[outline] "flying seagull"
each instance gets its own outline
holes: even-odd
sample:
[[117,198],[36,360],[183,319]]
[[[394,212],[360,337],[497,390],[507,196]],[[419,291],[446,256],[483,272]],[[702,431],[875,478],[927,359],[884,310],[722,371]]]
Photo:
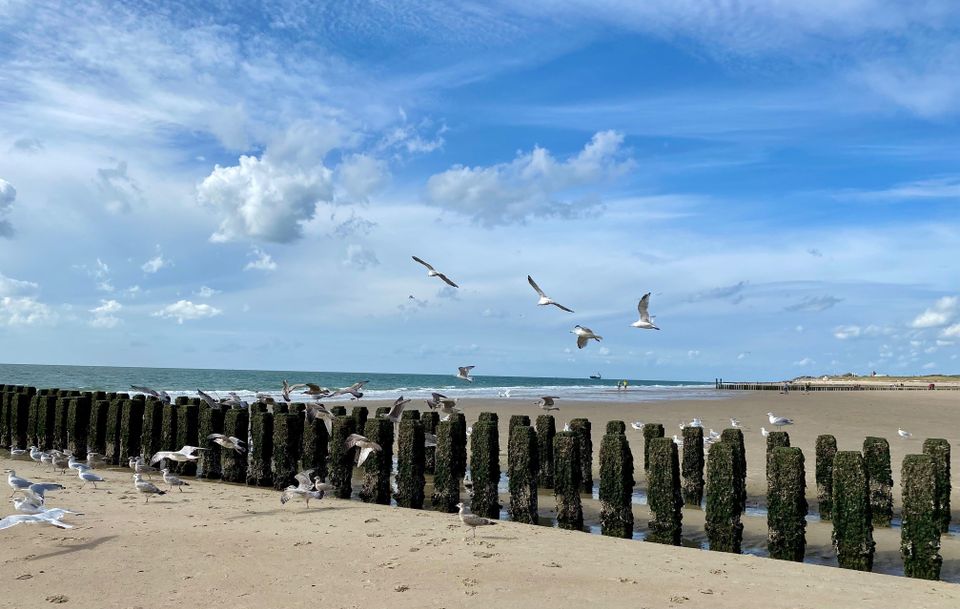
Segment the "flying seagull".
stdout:
[[553,305],[562,310],[568,312],[573,313],[574,311],[558,303],[546,295],[529,274],[527,277],[528,282],[539,296],[538,305],[542,306]]
[[898,428],[898,435],[904,439],[908,439],[912,437],[912,433],[908,431]]
[[207,393],[199,389],[197,389],[198,396],[208,405],[212,408],[219,409],[221,406],[220,402]]
[[281,394],[285,402],[290,402],[291,400],[290,393],[307,386],[304,384],[296,384],[291,386],[286,379],[282,379],[282,385]]
[[333,414],[326,408],[324,404],[318,402],[316,403],[311,403],[306,405],[305,415],[307,423],[310,424],[318,418],[322,419],[327,429],[328,434],[332,433],[332,428]]
[[208,450],[204,448],[191,446],[184,446],[180,451],[159,451],[152,456],[151,461],[151,465],[157,463],[163,459],[167,459],[172,461],[181,462],[195,461],[199,459],[199,455],[192,454],[199,450]]
[[630,326],[641,329],[650,329],[659,330],[661,329],[652,323],[648,310],[650,296],[650,292],[647,292],[640,300],[638,304],[639,319]]
[[558,412],[559,408],[555,405],[554,400],[561,399],[557,396],[542,396],[536,403],[538,407],[546,411],[557,410]]
[[131,385],[131,390],[155,397],[161,400],[165,404],[171,403],[171,396],[167,392],[162,390],[158,391],[152,389],[148,387]]
[[63,485],[55,483],[34,483],[24,489],[19,489],[31,502],[43,506],[45,499],[45,493],[48,491],[55,491],[64,489]]
[[373,451],[379,452],[383,449],[379,444],[370,440],[364,436],[359,434],[350,434],[346,440],[344,446],[346,450],[356,447],[361,448],[358,454],[357,467],[361,466]]
[[581,349],[585,347],[590,339],[597,340],[598,342],[602,340],[602,336],[598,336],[590,329],[576,324],[574,330],[570,331],[577,336],[577,346]]
[[8,528],[20,524],[31,524],[44,523],[67,529],[74,527],[69,524],[61,522],[61,518],[69,512],[62,509],[51,509],[37,514],[17,514],[5,517],[0,522],[0,530]]
[[361,380],[348,387],[338,389],[331,394],[331,397],[340,395],[349,394],[358,399],[363,396],[362,390],[367,383],[371,382],[368,380]]
[[416,256],[412,256],[413,260],[419,263],[428,269],[427,275],[430,277],[437,277],[439,278],[451,287],[458,288],[459,286],[442,273],[435,270],[433,266]]
[[225,448],[235,450],[237,453],[242,454],[246,451],[244,446],[245,442],[234,436],[228,436],[218,433],[212,433],[207,436],[207,439],[212,441]]
[[644,423],[640,421],[636,421],[631,423],[631,427],[636,430],[638,431],[642,431],[644,429],[645,423]]
[[395,424],[400,422],[402,412],[406,404],[410,402],[410,399],[406,399],[401,395],[393,404],[389,412],[380,415],[380,418],[389,420]]
[[476,366],[471,365],[467,366],[458,367],[458,371],[457,378],[468,381],[469,382],[473,382],[473,378],[470,376],[470,371]]

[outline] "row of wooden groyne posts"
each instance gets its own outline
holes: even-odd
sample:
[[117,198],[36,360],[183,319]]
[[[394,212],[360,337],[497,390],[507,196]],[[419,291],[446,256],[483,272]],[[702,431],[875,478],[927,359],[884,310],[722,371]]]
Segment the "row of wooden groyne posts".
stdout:
[[[171,405],[140,395],[0,385],[0,447],[67,448],[79,459],[97,451],[113,466],[126,466],[129,458],[190,445],[207,447],[197,462],[170,464],[179,474],[282,489],[295,482],[294,474],[307,468],[334,485],[337,498],[351,498],[355,452],[343,446],[350,433],[361,433],[383,447],[363,464],[360,500],[422,510],[425,502],[426,474],[433,474],[432,510],[456,513],[468,465],[472,487],[471,511],[491,519],[500,517],[499,483],[501,474],[498,414],[483,411],[471,430],[468,462],[467,425],[462,413],[440,422],[437,413],[405,410],[396,432],[397,460],[396,489],[392,489],[395,427],[389,420],[369,416],[365,406],[330,408],[335,415],[330,433],[321,418],[307,423],[303,404],[252,404],[249,409],[207,406],[197,398],[178,397]],[[661,424],[646,424],[643,429],[649,520],[647,541],[680,545],[683,505],[704,509],[709,549],[740,554],[746,501],[746,462],[742,430],[727,428],[705,454],[703,428],[684,428],[682,455]],[[581,493],[593,493],[593,449],[589,419],[572,419],[569,431],[556,432],[555,417],[515,415],[509,419],[508,449],[509,515],[514,522],[539,523],[539,488],[554,489],[558,527],[583,531]],[[840,567],[871,571],[874,553],[873,527],[891,525],[893,514],[891,459],[886,439],[867,437],[862,452],[838,451],[834,436],[820,435],[816,444],[816,480],[820,519],[833,522],[834,545]],[[927,439],[922,454],[907,455],[902,464],[902,504],[901,552],[906,576],[938,580],[941,566],[940,536],[950,525],[950,445],[944,439]],[[766,460],[769,555],[775,559],[804,560],[807,504],[804,456],[783,431],[768,433]],[[601,533],[624,538],[633,537],[634,458],[621,421],[609,421],[599,448]],[[213,432],[250,439],[248,454],[241,454],[203,440]],[[425,447],[424,433],[435,433],[437,446]]]

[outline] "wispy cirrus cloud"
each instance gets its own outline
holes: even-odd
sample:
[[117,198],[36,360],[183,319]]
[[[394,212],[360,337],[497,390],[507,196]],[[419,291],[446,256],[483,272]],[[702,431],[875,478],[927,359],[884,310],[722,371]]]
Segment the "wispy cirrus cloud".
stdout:
[[783,310],[792,312],[801,311],[820,312],[829,309],[843,301],[844,299],[829,295],[822,296],[809,296],[796,303],[787,306]]

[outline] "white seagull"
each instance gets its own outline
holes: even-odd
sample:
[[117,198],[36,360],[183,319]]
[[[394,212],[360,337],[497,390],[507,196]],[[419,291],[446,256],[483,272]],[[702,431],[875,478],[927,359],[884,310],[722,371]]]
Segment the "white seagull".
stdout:
[[439,278],[451,287],[458,288],[459,286],[442,273],[435,270],[433,266],[416,256],[412,256],[413,260],[419,263],[428,269],[427,275],[430,277],[437,277]]
[[19,490],[31,501],[42,506],[45,501],[45,493],[48,491],[62,490],[65,486],[55,483],[35,483],[24,489]]
[[527,277],[528,282],[539,296],[538,305],[541,306],[553,305],[562,310],[570,313],[574,313],[574,311],[558,303],[546,295],[529,274]]
[[393,404],[390,410],[386,413],[380,415],[380,418],[390,420],[393,424],[398,424],[401,419],[401,415],[405,405],[411,401],[410,399],[406,399],[401,395]]
[[165,404],[171,403],[171,396],[164,390],[157,391],[148,387],[131,385],[131,389],[134,391],[155,397],[161,400]]
[[172,489],[175,485],[181,493],[182,491],[182,486],[189,486],[189,484],[182,480],[176,475],[170,472],[169,468],[164,468],[161,470],[164,482]]
[[543,396],[535,403],[538,407],[545,411],[549,411],[554,410],[558,411],[559,407],[555,405],[554,400],[561,399],[557,396]]
[[647,292],[640,300],[638,304],[639,319],[635,322],[631,324],[631,327],[642,329],[650,329],[659,330],[661,329],[652,323],[648,310],[650,296],[650,292]]
[[644,429],[645,424],[641,421],[636,421],[631,423],[631,426],[634,430],[641,431]]
[[335,390],[330,397],[333,397],[341,395],[349,394],[358,399],[363,396],[362,390],[365,385],[369,383],[369,380],[363,380],[355,383],[351,386]]
[[682,448],[684,444],[683,440],[679,438],[678,437],[677,435],[673,435],[673,441],[677,446]]
[[767,413],[770,424],[775,426],[779,428],[786,425],[791,425],[794,423],[793,420],[785,417],[779,417],[770,412]]
[[602,336],[597,335],[590,329],[576,324],[574,330],[570,331],[577,336],[577,345],[580,349],[584,348],[591,339],[598,341],[598,342],[602,340]]
[[768,437],[769,433],[765,428],[766,427],[761,427],[761,430],[760,430],[763,437]]
[[733,418],[729,418],[731,427],[736,428],[740,428],[740,423],[739,419]]
[[84,481],[82,487],[88,482],[93,483],[95,490],[97,482],[102,482],[105,480],[98,475],[93,473],[84,465],[83,468],[77,469],[79,478]]
[[19,524],[48,524],[62,528],[68,529],[74,526],[61,522],[62,517],[71,512],[61,509],[50,509],[43,512],[35,514],[19,514],[8,516],[0,520],[0,530],[9,528]]
[[195,461],[199,459],[199,455],[194,455],[193,452],[200,450],[208,450],[204,448],[186,445],[180,451],[159,451],[152,456],[151,460],[151,464],[155,464],[163,459],[167,459],[172,461],[181,462]]
[[908,439],[912,437],[912,433],[899,428],[898,429],[898,435],[904,439]]
[[469,382],[473,382],[473,379],[470,375],[470,371],[476,366],[472,365],[464,366],[458,367],[458,371],[457,378],[468,381]]
[[238,454],[243,454],[245,450],[244,446],[245,442],[234,436],[229,436],[219,433],[212,433],[207,436],[207,439],[211,440],[222,447],[235,450]]
[[361,448],[358,454],[357,467],[361,466],[373,451],[379,452],[383,449],[379,444],[370,440],[364,436],[359,434],[350,434],[343,445],[348,450],[355,447]]
[[21,477],[17,476],[15,470],[11,469],[7,470],[8,476],[8,484],[14,491],[11,496],[18,491],[26,489],[30,487],[32,483],[28,480]]
[[166,491],[160,489],[150,482],[142,480],[142,474],[136,473],[133,476],[136,490],[145,495],[145,503],[149,503],[149,497],[154,494],[158,495],[162,495],[166,494]]
[[487,526],[496,524],[494,521],[471,513],[463,502],[457,504],[459,511],[458,515],[462,523],[472,529],[474,539],[476,535],[476,528],[479,526]]
[[319,500],[323,498],[326,488],[333,488],[328,485],[319,481],[315,483],[311,482],[310,475],[314,470],[311,469],[297,473],[295,477],[299,486],[288,486],[282,493],[280,498],[282,506],[292,499],[300,499],[306,501],[306,507],[309,508],[309,501],[312,499]]

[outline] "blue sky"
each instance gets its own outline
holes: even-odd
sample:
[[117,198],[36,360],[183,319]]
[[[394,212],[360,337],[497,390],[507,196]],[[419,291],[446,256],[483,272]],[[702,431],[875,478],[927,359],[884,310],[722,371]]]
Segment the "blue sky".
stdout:
[[[444,3],[438,2],[102,3],[0,2],[0,358],[7,362],[445,373],[475,363],[476,373],[649,378],[779,378],[826,372],[957,373],[960,348],[959,258],[960,8],[955,2],[699,0]],[[635,330],[636,302],[648,290],[661,332]],[[537,306],[526,274],[576,314]],[[426,276],[411,254],[431,262],[461,285],[457,292]],[[579,351],[569,331],[578,322],[605,338]]]

